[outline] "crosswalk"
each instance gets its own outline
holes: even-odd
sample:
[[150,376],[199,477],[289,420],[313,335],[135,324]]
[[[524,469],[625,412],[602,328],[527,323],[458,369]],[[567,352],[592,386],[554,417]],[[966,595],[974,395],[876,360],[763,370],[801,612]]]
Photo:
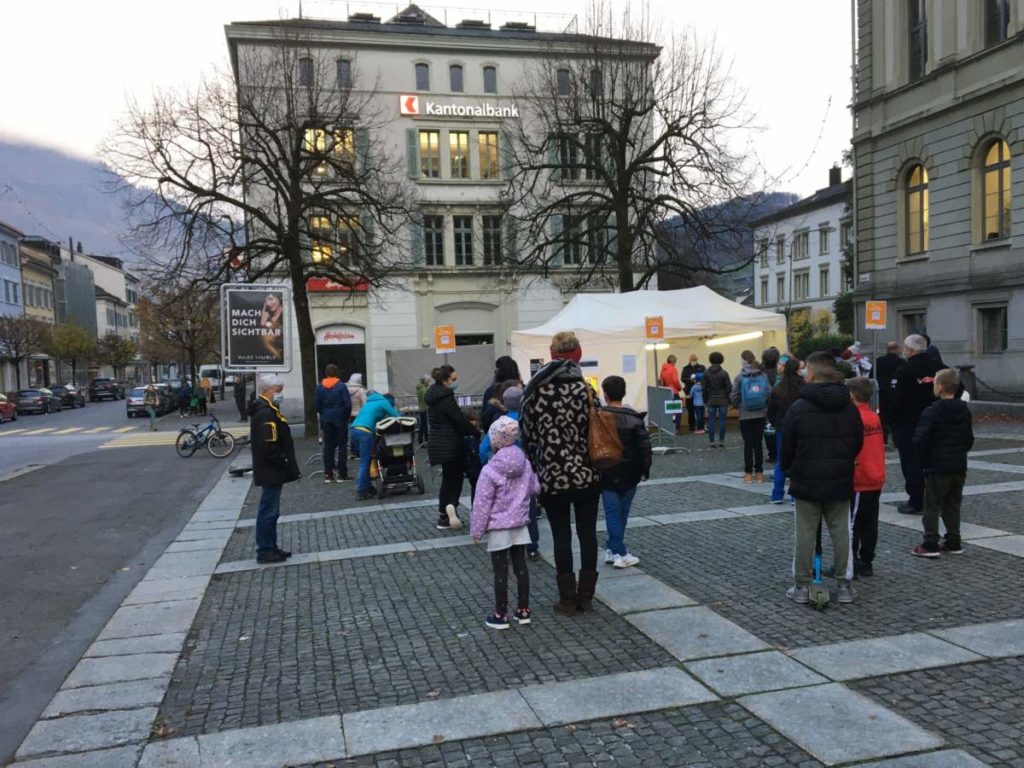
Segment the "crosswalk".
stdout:
[[[115,439],[97,446],[102,449],[163,446],[173,446],[177,440],[178,430],[171,431],[140,432]],[[230,433],[236,438],[242,437],[249,434],[249,429],[245,426],[227,427],[223,430]]]
[[71,427],[67,428],[53,427],[36,428],[24,427],[0,430],[0,439],[17,436],[25,437],[46,435],[51,436],[78,435],[121,434],[137,431],[141,428],[134,426],[124,427],[103,426],[99,427]]

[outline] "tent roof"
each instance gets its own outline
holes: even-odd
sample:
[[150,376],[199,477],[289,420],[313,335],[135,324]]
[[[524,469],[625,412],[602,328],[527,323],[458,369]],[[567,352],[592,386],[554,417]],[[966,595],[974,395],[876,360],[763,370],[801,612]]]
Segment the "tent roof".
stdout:
[[546,323],[534,328],[515,332],[512,337],[550,337],[561,330],[574,330],[578,335],[592,338],[604,336],[618,340],[645,341],[645,318],[659,315],[664,318],[666,340],[735,334],[752,331],[786,331],[786,319],[783,315],[743,306],[720,295],[705,286],[673,291],[641,291],[605,294],[579,294],[559,313]]

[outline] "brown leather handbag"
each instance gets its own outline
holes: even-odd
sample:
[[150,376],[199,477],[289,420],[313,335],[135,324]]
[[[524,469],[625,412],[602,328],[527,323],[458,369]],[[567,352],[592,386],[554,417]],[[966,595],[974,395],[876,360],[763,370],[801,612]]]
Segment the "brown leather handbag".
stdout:
[[590,460],[594,467],[598,469],[608,469],[623,461],[624,449],[619,436],[616,420],[613,414],[597,408],[590,383],[584,382],[587,390],[589,405],[588,449]]

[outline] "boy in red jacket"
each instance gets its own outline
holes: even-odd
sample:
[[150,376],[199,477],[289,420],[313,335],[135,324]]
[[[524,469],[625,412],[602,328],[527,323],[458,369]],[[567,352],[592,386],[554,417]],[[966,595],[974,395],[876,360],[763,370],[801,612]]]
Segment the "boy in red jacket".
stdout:
[[854,472],[854,494],[851,500],[852,551],[854,558],[854,567],[856,575],[869,577],[873,575],[873,562],[878,536],[878,524],[880,496],[885,480],[885,446],[884,435],[879,416],[870,407],[873,390],[873,382],[864,376],[849,380],[848,385],[852,400],[858,409],[863,425],[864,435],[863,446],[857,457]]

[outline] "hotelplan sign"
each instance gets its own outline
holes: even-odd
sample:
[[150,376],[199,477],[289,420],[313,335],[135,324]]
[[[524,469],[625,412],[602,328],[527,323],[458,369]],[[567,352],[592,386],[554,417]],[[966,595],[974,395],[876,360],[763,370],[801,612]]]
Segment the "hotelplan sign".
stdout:
[[404,116],[438,116],[480,118],[520,118],[518,106],[497,106],[487,103],[467,105],[439,104],[422,98],[416,95],[400,95],[400,114]]

